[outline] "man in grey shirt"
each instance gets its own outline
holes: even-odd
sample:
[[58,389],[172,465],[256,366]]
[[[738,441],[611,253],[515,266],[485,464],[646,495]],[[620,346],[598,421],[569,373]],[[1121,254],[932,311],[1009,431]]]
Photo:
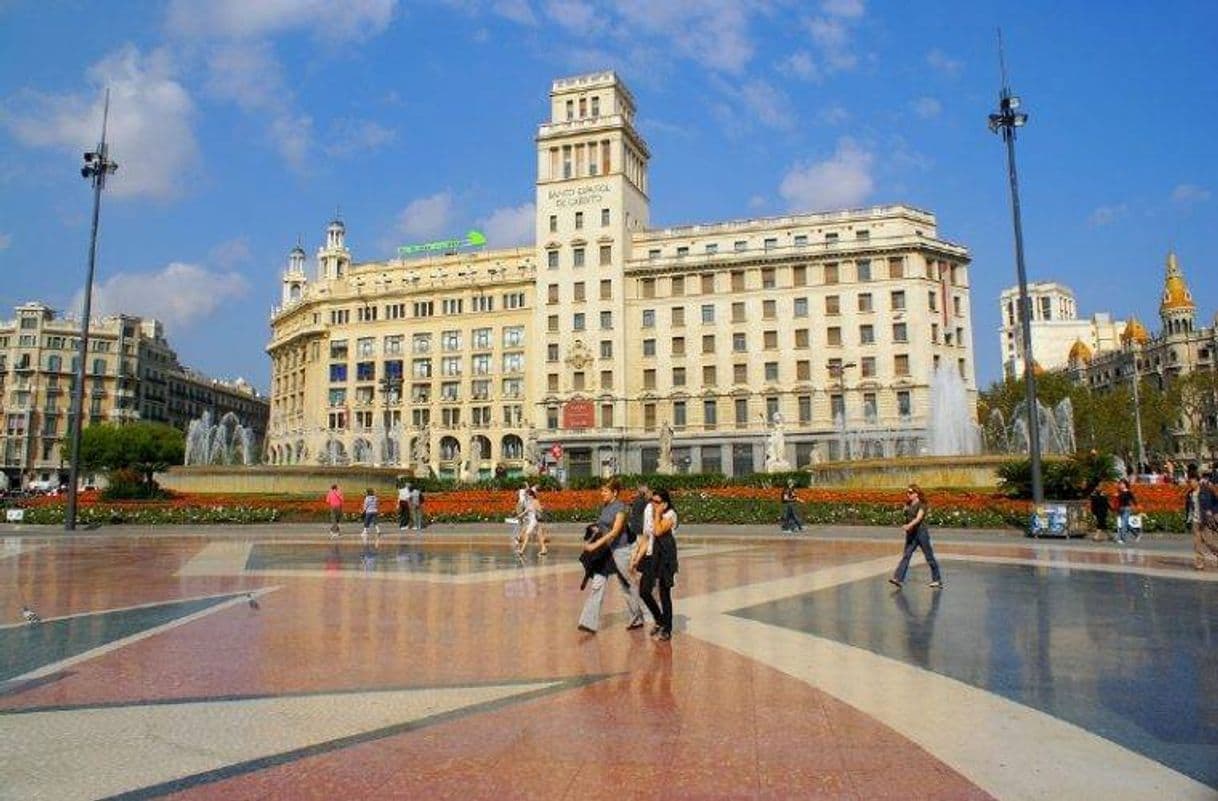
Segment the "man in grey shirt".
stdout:
[[[584,544],[584,551],[593,552],[609,546],[618,571],[629,583],[631,545],[629,540],[626,523],[628,508],[618,499],[620,485],[617,479],[612,479],[600,488],[603,506],[596,525],[601,534]],[[578,629],[588,633],[596,633],[599,628],[600,612],[608,576],[599,573],[591,579],[591,592],[582,609]],[[637,584],[630,583],[625,599],[629,615],[628,629],[641,628],[644,624],[643,610]]]

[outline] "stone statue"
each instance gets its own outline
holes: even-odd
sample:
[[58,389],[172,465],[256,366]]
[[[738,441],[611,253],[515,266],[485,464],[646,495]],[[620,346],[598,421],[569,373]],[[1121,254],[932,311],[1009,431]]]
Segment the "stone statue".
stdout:
[[537,475],[540,458],[539,448],[536,430],[533,424],[530,423],[527,430],[523,447],[523,456],[524,464],[523,471],[526,476],[532,476]]
[[662,474],[671,474],[675,472],[674,465],[672,459],[672,452],[673,430],[669,422],[665,421],[661,426],[659,436],[658,472]]
[[790,465],[785,456],[785,439],[784,420],[780,412],[773,413],[772,421],[773,425],[768,431],[765,458],[765,470],[770,473],[790,471]]
[[416,466],[416,469],[422,471],[426,474],[430,474],[430,455],[431,451],[430,444],[431,432],[429,423],[421,428],[418,435],[415,440],[412,456],[412,460]]

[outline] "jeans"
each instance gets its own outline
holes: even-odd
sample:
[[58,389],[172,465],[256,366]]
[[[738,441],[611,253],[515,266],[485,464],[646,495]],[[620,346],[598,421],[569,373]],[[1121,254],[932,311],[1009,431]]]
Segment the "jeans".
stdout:
[[398,501],[398,516],[399,528],[405,529],[410,527],[411,521],[410,508],[408,502],[402,501]]
[[933,581],[940,581],[941,577],[939,565],[935,558],[931,544],[927,527],[921,526],[914,531],[906,533],[904,550],[902,558],[894,574],[894,578],[898,581],[904,581],[911,558],[915,550],[921,549],[931,570]]
[[1121,507],[1118,513],[1118,520],[1115,540],[1119,543],[1124,543],[1127,537],[1131,532],[1129,522],[1132,511],[1131,507]]
[[803,530],[803,525],[796,512],[795,504],[790,502],[783,502],[783,514],[781,524],[782,530]]
[[[639,594],[642,601],[650,612],[656,624],[663,630],[671,633],[673,612],[671,589],[662,581],[657,582],[654,571],[644,568],[639,588]],[[652,593],[656,584],[659,584],[659,604],[657,604]],[[654,555],[643,559],[655,559]]]

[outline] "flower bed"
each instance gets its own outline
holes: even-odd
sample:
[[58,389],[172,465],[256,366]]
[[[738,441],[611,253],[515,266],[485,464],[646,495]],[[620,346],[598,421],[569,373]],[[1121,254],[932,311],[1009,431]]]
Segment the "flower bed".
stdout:
[[[81,493],[78,520],[83,524],[160,524],[321,522],[329,518],[323,496],[307,496],[181,493],[165,500],[105,502],[95,493]],[[693,523],[752,524],[777,524],[782,512],[778,489],[747,486],[727,486],[677,490],[672,494],[683,521]],[[900,524],[904,491],[813,488],[798,490],[801,517],[808,524],[896,526]],[[964,490],[937,490],[929,493],[931,525],[958,528],[1024,528],[1030,515],[1031,503],[995,494]],[[470,489],[426,494],[424,510],[429,522],[499,522],[513,513],[517,494],[510,490]],[[1139,485],[1134,488],[1147,531],[1183,531],[1183,487],[1170,485]],[[591,521],[597,516],[601,498],[598,490],[554,490],[540,493],[547,517],[551,521]],[[64,521],[63,498],[45,497],[25,500],[26,522],[55,524]],[[353,492],[344,499],[344,515],[358,520],[364,497]],[[381,496],[378,500],[383,518],[396,515],[397,497]]]

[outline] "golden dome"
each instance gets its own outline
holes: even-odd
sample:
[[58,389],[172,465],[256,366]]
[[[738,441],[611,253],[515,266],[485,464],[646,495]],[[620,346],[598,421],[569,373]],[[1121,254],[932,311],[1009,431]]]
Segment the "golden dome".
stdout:
[[1127,323],[1125,328],[1121,335],[1121,342],[1126,345],[1132,343],[1140,345],[1146,344],[1150,338],[1148,332],[1139,320],[1135,317],[1131,317]]
[[1090,363],[1093,356],[1093,350],[1079,338],[1071,347],[1068,356],[1068,362],[1072,364],[1077,363]]
[[1161,306],[1161,312],[1173,310],[1194,310],[1195,306],[1190,291],[1178,266],[1177,258],[1174,252],[1169,252],[1166,267],[1166,274]]

